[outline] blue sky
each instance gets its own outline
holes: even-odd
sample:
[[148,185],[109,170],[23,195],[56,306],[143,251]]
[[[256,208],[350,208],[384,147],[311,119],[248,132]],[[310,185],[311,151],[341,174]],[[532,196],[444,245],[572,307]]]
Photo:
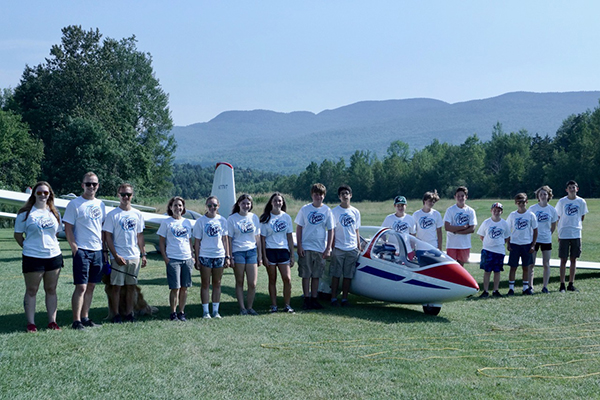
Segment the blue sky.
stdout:
[[184,125],[208,121],[224,110],[268,109],[283,112],[303,110],[317,112],[361,101],[429,97],[452,103],[495,96],[512,91],[556,92],[600,90],[600,31],[597,20],[600,13],[600,2],[593,0],[549,1],[402,1],[305,0],[301,1],[122,1],[105,0],[100,2],[55,0],[51,1],[4,2],[0,27],[0,88],[16,87],[26,64],[35,65],[43,62],[52,45],[60,42],[61,27],[80,24],[84,29],[98,28],[104,36],[118,39],[135,35],[138,40],[138,49],[152,54],[155,73],[170,98],[170,106],[175,125]]

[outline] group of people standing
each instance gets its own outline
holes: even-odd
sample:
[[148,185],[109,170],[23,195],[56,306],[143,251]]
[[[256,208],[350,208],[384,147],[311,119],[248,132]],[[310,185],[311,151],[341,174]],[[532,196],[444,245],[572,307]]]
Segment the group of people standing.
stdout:
[[[64,264],[57,237],[64,223],[66,237],[73,255],[73,278],[75,287],[72,297],[73,329],[81,330],[98,325],[88,317],[96,283],[101,281],[104,265],[110,258],[111,308],[112,322],[135,321],[133,308],[135,288],[140,268],[146,267],[143,215],[130,204],[134,193],[132,185],[125,183],[118,187],[119,206],[107,214],[103,202],[95,197],[100,184],[95,173],[89,172],[83,176],[81,196],[69,202],[62,220],[54,204],[54,194],[48,182],[38,182],[25,205],[19,210],[15,224],[15,239],[23,249],[22,267],[26,286],[24,305],[28,332],[38,331],[34,321],[37,292],[40,284],[44,282],[49,329],[61,330],[56,322],[57,306],[56,289],[60,270]],[[228,219],[219,214],[219,199],[212,195],[206,199],[206,212],[196,222],[183,217],[186,211],[184,198],[176,196],[169,200],[166,217],[158,230],[160,251],[166,266],[171,320],[186,321],[187,290],[192,284],[193,267],[200,271],[203,319],[221,318],[219,311],[223,268],[232,267],[235,275],[235,291],[241,315],[259,315],[253,308],[259,265],[266,266],[269,281],[270,311],[277,312],[277,275],[283,280],[283,312],[295,313],[291,305],[291,269],[294,265],[293,224],[283,195],[277,192],[272,194],[260,217],[252,213],[254,204],[251,195],[245,194],[239,196]],[[558,223],[561,291],[574,291],[576,260],[580,255],[582,222],[588,210],[585,200],[577,196],[578,184],[569,180],[566,189],[568,195],[558,201],[556,209],[547,203],[554,195],[548,186],[542,186],[535,192],[538,203],[527,210],[527,194],[519,193],[515,198],[518,209],[510,214],[506,221],[501,218],[503,207],[498,201],[491,206],[492,216],[484,221],[477,232],[483,243],[480,267],[484,270],[483,297],[488,297],[489,278],[494,271],[494,288],[491,296],[502,297],[498,289],[506,249],[510,252],[509,295],[514,295],[515,274],[520,260],[523,267],[523,294],[533,294],[533,267],[537,251],[542,251],[544,271],[542,293],[548,293],[549,265],[552,243],[551,237]],[[351,205],[352,189],[346,184],[338,188],[339,205],[332,210],[324,202],[326,187],[318,182],[311,187],[312,202],[302,207],[295,218],[299,276],[302,280],[303,310],[323,308],[317,299],[318,288],[325,269],[325,260],[331,257],[330,271],[332,296],[330,305],[347,307],[349,290],[361,249],[359,230],[361,223],[361,212]],[[424,193],[422,208],[411,215],[406,213],[407,201],[403,195],[394,199],[395,213],[388,215],[382,225],[405,235],[412,235],[442,250],[442,226],[446,231],[446,253],[463,265],[469,261],[471,238],[477,224],[476,212],[466,204],[468,189],[462,185],[454,191],[456,203],[446,210],[444,218],[433,208],[439,197],[436,191]],[[120,315],[119,302],[123,288],[125,292],[125,314]],[[571,260],[569,283],[565,288],[566,260]],[[340,283],[342,299],[338,302]],[[244,298],[244,283],[248,289]]]

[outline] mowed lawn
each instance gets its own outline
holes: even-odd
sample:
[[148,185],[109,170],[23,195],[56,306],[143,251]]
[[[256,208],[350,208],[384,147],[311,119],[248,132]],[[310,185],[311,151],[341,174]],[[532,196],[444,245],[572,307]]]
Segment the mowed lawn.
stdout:
[[[156,316],[141,318],[139,323],[116,325],[104,322],[104,326],[79,332],[69,329],[71,318],[70,300],[72,292],[71,258],[66,243],[62,243],[66,262],[58,286],[60,332],[45,330],[46,320],[42,288],[38,295],[37,334],[26,334],[22,305],[24,286],[21,270],[21,253],[9,229],[0,229],[0,399],[91,398],[288,398],[354,398],[480,399],[485,398],[600,398],[600,271],[579,271],[576,279],[577,293],[558,294],[558,270],[553,268],[549,294],[485,300],[474,298],[445,304],[437,317],[424,315],[420,306],[389,304],[351,295],[352,308],[301,312],[301,284],[294,267],[292,306],[298,310],[294,315],[268,313],[267,275],[260,267],[256,308],[262,315],[255,317],[238,315],[232,270],[227,270],[223,279],[222,320],[202,320],[199,290],[200,280],[196,271],[186,310],[190,320],[185,323],[168,321],[168,292],[163,261],[157,253],[151,253],[148,266],[140,273],[140,285],[148,302],[160,309]],[[589,213],[584,223],[583,260],[600,261],[600,200],[588,200]],[[383,203],[356,203],[363,215],[363,225],[378,225],[393,209],[391,202]],[[90,317],[101,322],[107,313],[104,286],[97,286]],[[489,216],[489,207],[494,200],[469,201],[476,210],[480,223]],[[482,275],[477,264],[466,267],[481,284]],[[294,216],[303,202],[290,201],[288,212]],[[267,196],[257,196],[256,214],[260,214]],[[517,207],[509,200],[504,200],[505,216]],[[419,208],[421,201],[411,200],[407,208],[410,213]],[[188,208],[203,212],[202,202],[190,202]],[[442,212],[453,202],[443,199],[436,208]],[[502,276],[501,292],[506,293],[507,270]],[[481,249],[480,240],[473,236],[473,252]],[[541,270],[536,272],[536,289],[540,290]]]

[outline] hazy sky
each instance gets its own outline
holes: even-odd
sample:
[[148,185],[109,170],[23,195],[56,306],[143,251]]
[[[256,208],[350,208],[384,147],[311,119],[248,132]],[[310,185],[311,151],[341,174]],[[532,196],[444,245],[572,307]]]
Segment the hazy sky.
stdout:
[[544,1],[395,0],[209,1],[112,1],[3,1],[0,28],[0,88],[16,87],[26,64],[33,66],[43,62],[52,45],[60,42],[62,27],[75,24],[87,29],[98,28],[104,36],[118,39],[135,35],[138,40],[138,49],[152,54],[155,73],[170,98],[170,106],[175,125],[183,125],[208,121],[225,110],[267,109],[284,112],[302,110],[318,112],[360,101],[429,97],[452,103],[496,96],[511,91],[557,92],[600,89],[600,30],[598,26],[600,2],[596,0]]

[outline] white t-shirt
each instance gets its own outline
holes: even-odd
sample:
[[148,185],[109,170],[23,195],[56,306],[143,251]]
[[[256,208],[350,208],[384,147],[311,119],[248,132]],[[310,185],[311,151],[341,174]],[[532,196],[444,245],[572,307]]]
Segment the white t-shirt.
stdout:
[[293,225],[291,216],[283,211],[279,215],[271,214],[268,223],[261,223],[261,229],[260,227],[261,236],[265,237],[265,245],[267,249],[289,249],[289,245],[287,237],[288,233],[293,233]]
[[[384,220],[382,226],[384,227],[388,227],[406,237],[410,234],[416,234],[416,229],[415,222],[412,216],[406,213],[402,218],[398,217],[394,214],[389,214]],[[405,242],[409,242],[406,239]]]
[[340,204],[332,210],[335,223],[335,227],[334,231],[335,235],[335,242],[334,247],[344,251],[349,251],[358,248],[358,238],[356,232],[361,225],[361,215],[359,210],[352,206],[344,209]]
[[436,248],[438,248],[438,242],[437,229],[443,227],[443,221],[441,215],[438,211],[433,209],[426,213],[421,209],[413,213],[413,219],[415,220],[416,230],[416,237],[430,244]]
[[[455,203],[454,205],[448,208],[444,216],[444,222],[448,222],[453,226],[477,226],[477,218],[474,209],[467,205],[460,209]],[[471,234],[458,234],[446,231],[446,249],[450,248],[453,249],[471,249]]]
[[507,218],[507,222],[510,228],[510,243],[520,245],[525,245],[533,243],[533,231],[538,228],[537,217],[532,212],[528,211],[521,214],[517,210],[512,212]]
[[59,214],[59,220],[57,220],[54,214],[48,209],[38,209],[33,206],[26,220],[25,219],[26,212],[19,213],[15,222],[14,233],[24,233],[25,235],[22,254],[28,257],[41,258],[45,259],[57,257],[61,252],[58,241],[56,236],[57,232],[62,231],[62,227]]
[[334,229],[335,224],[331,210],[328,206],[324,205],[318,208],[314,207],[311,203],[303,206],[299,211],[294,222],[298,225],[302,227],[302,236],[301,241],[303,249],[318,252],[324,252],[327,246],[327,232]]
[[113,237],[113,243],[117,254],[127,260],[136,259],[140,257],[140,252],[138,242],[138,234],[143,232],[145,226],[143,217],[140,211],[134,208],[126,211],[118,207],[108,213],[104,222],[103,231],[112,233]]
[[557,225],[559,239],[574,239],[581,238],[582,224],[582,217],[588,213],[587,202],[582,198],[576,195],[576,199],[571,200],[566,196],[559,200],[556,206],[556,210],[559,217]]
[[192,223],[189,219],[182,217],[178,219],[171,217],[162,221],[157,233],[160,236],[165,238],[166,242],[166,254],[169,259],[184,260],[192,258],[192,254],[190,246],[190,240],[193,230]]
[[490,252],[504,255],[506,251],[505,244],[505,239],[510,237],[510,228],[507,222],[501,218],[499,222],[494,222],[492,218],[488,218],[482,223],[477,232],[477,234],[484,237],[482,248]]
[[242,216],[238,213],[233,214],[227,219],[228,225],[227,232],[228,230],[227,236],[231,237],[232,249],[232,253],[235,252],[246,251],[251,250],[257,247],[256,236],[260,235],[260,225],[259,218],[254,213],[248,212],[247,216]]
[[551,225],[558,220],[558,216],[557,212],[555,208],[549,204],[545,207],[540,206],[539,203],[530,207],[529,210],[535,214],[538,222],[538,230],[537,243],[542,243],[547,244],[552,242],[552,238]]
[[217,214],[214,218],[210,218],[205,215],[201,216],[196,222],[193,229],[193,233],[196,240],[201,240],[199,257],[216,258],[221,258],[226,256],[222,238],[228,234],[228,224],[226,219],[222,216]]
[[94,251],[102,250],[102,225],[106,215],[104,203],[100,199],[87,200],[80,196],[68,203],[63,217],[63,221],[72,225],[75,241],[78,248]]

